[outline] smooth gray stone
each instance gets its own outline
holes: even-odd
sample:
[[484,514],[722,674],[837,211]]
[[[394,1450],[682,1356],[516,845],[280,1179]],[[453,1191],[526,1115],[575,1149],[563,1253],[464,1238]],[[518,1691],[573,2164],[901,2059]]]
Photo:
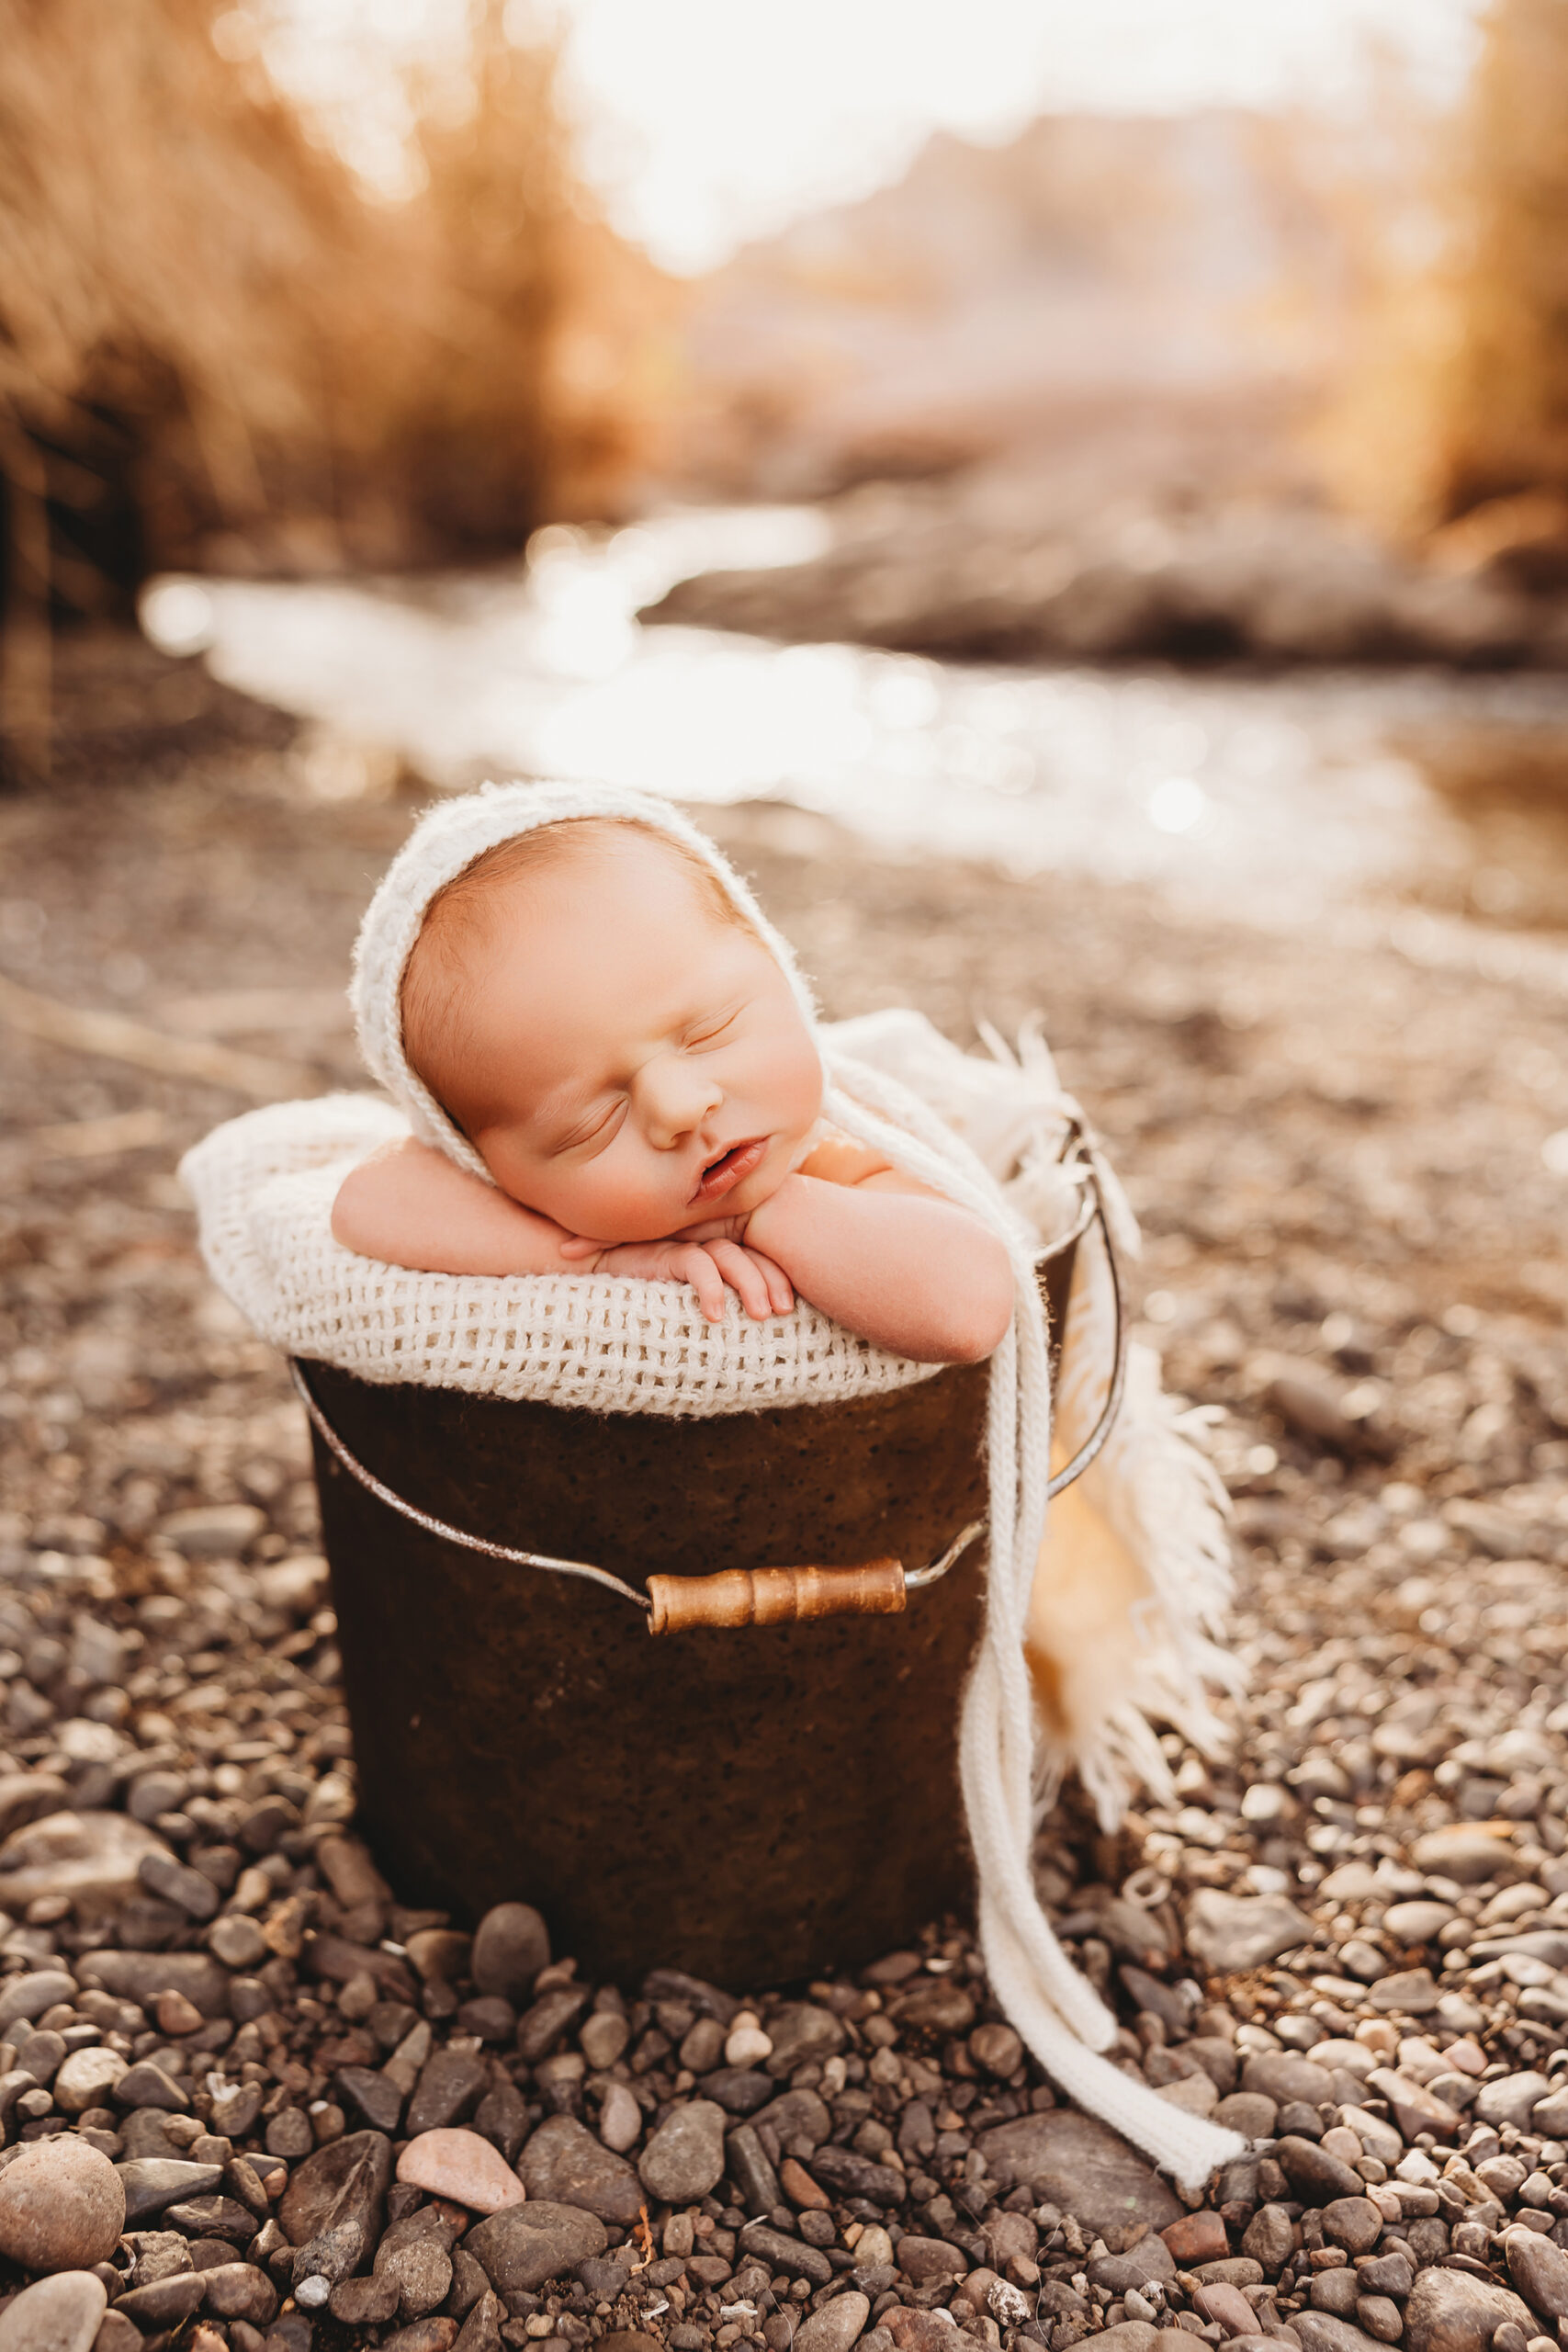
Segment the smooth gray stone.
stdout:
[[222,2183],[221,2166],[165,2158],[141,2158],[118,2164],[114,2168],[122,2184],[126,2197],[125,2227],[133,2228],[178,2200],[216,2192]]

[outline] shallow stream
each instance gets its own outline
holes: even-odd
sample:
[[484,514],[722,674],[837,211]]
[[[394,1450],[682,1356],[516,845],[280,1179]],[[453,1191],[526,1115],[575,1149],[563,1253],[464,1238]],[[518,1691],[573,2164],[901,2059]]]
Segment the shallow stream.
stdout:
[[442,787],[513,773],[605,778],[701,803],[771,798],[830,816],[891,853],[987,858],[1021,874],[1051,869],[1157,884],[1176,896],[1268,923],[1306,924],[1354,905],[1398,903],[1415,924],[1458,918],[1487,933],[1568,930],[1568,675],[1420,671],[1290,672],[983,668],[837,644],[784,645],[705,629],[639,626],[635,615],[676,579],[706,569],[794,561],[818,551],[826,526],[810,509],[752,509],[676,514],[607,535],[555,526],[536,537],[527,567],[411,579],[269,583],[165,578],[147,592],[147,631],[169,650],[202,650],[220,679],[315,722],[302,755],[313,786],[326,798],[369,789],[400,763]]

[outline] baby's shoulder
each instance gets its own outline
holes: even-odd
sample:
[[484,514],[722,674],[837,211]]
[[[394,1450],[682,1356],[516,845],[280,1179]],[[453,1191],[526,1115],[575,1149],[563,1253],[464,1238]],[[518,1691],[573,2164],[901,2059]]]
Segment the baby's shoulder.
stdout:
[[885,1153],[856,1139],[826,1119],[818,1121],[807,1140],[805,1155],[797,1164],[797,1172],[825,1182],[852,1187],[888,1170],[890,1164]]

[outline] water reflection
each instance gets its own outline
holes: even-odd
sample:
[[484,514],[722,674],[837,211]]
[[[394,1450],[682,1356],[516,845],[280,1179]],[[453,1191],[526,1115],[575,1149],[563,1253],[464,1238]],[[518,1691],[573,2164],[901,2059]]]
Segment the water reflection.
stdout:
[[807,509],[678,514],[597,537],[562,527],[537,535],[526,571],[418,580],[268,583],[165,581],[148,593],[148,633],[181,651],[201,644],[216,674],[454,787],[497,772],[601,777],[701,802],[773,797],[829,814],[891,851],[987,857],[1020,874],[1049,868],[1153,882],[1269,922],[1303,922],[1353,892],[1400,890],[1487,918],[1562,924],[1568,862],[1564,791],[1544,786],[1498,820],[1494,789],[1511,744],[1529,738],[1542,775],[1568,771],[1568,678],[1416,673],[1293,673],[1275,679],[1165,671],[985,670],[836,644],[782,646],[710,630],[640,627],[636,612],[692,571],[799,560],[820,548],[824,524]]

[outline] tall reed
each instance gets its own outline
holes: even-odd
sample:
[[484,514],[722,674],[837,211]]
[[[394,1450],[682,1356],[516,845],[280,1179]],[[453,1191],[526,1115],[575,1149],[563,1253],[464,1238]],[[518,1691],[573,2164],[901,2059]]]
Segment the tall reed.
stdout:
[[552,514],[614,512],[656,428],[649,355],[668,334],[668,301],[657,272],[609,235],[574,179],[549,46],[507,40],[498,0],[472,0],[468,110],[457,120],[419,122],[423,187],[404,202],[378,201],[273,86],[259,58],[220,54],[212,36],[224,0],[0,0],[0,723],[14,735],[45,726],[51,622],[124,609],[137,580],[158,565],[282,570],[400,564],[519,547],[533,525]]

